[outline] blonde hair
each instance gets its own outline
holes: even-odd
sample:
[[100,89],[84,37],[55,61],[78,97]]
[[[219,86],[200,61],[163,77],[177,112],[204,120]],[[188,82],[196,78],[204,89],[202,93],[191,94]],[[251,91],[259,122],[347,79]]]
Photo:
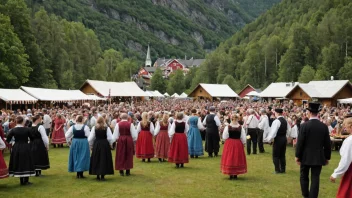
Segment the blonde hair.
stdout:
[[98,117],[96,127],[96,129],[103,129],[105,126],[105,119],[102,117]]
[[164,113],[164,115],[162,119],[162,123],[165,127],[168,123],[169,117],[170,116],[166,113]]
[[239,116],[237,114],[233,114],[235,115],[232,115],[231,120],[232,123],[237,123],[239,120]]
[[144,127],[146,127],[148,124],[149,123],[148,118],[148,113],[147,112],[143,112],[142,114],[142,118],[141,125]]

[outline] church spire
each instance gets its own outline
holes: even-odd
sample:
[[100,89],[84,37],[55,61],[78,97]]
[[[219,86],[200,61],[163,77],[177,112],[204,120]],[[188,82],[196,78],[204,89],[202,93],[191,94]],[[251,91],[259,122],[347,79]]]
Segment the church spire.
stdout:
[[148,43],[147,57],[146,55],[145,67],[151,67],[152,65],[152,63],[150,55],[150,47]]

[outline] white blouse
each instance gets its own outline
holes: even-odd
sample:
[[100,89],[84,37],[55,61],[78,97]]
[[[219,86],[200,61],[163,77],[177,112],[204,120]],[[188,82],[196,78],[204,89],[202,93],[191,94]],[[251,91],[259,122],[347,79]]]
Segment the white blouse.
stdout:
[[2,138],[0,138],[0,150],[7,148],[6,147],[6,145]]
[[[247,143],[246,142],[246,137],[244,127],[241,127],[241,134],[240,139],[243,144]],[[228,126],[225,127],[223,132],[222,139],[224,139],[225,140],[229,138]],[[230,124],[231,127],[238,127],[241,125],[234,125]]]
[[297,125],[294,125],[291,129],[290,137],[293,138],[298,138],[298,129]]
[[[175,120],[177,121],[173,122],[171,126],[169,131],[168,132],[170,138],[172,138],[175,133],[176,124],[175,126],[175,124],[176,122],[181,123],[184,121],[182,120]],[[189,129],[189,126],[186,122],[185,125],[184,133],[187,134],[187,133]]]
[[346,138],[343,143],[340,149],[340,153],[341,157],[338,167],[334,170],[334,172],[331,176],[334,178],[340,177],[342,175],[348,170],[352,162],[352,136]]
[[[138,134],[136,130],[135,129],[134,125],[131,123],[130,127],[130,131],[133,141],[136,141],[138,136]],[[113,142],[117,141],[118,140],[120,135],[119,132],[119,124],[117,123],[114,130],[113,137]]]
[[[75,130],[81,130],[83,128],[84,124],[76,124],[72,126],[68,129],[68,130],[65,135],[67,142],[70,142],[73,137],[73,127],[75,127]],[[90,130],[88,126],[86,125],[85,124],[84,133],[85,131],[85,136],[88,138],[90,134]]]
[[[150,123],[150,128],[149,126],[150,132],[153,136],[154,134],[154,125],[151,121]],[[141,130],[141,122],[139,122],[137,128],[137,133],[138,135]]]
[[[160,131],[161,125],[160,127],[160,122],[158,121],[157,120],[156,125],[154,132],[154,136],[158,135],[158,134]],[[168,132],[170,130],[171,126],[171,125],[168,121]]]
[[[46,133],[46,131],[44,127],[45,126],[40,125],[38,128],[38,131],[41,135],[41,137],[43,141],[45,146],[48,147],[49,145],[49,139]],[[36,125],[33,125],[34,128]]]
[[[89,135],[88,140],[90,147],[92,147],[96,139],[95,131],[95,127],[97,126],[93,126]],[[114,141],[113,140],[112,133],[109,127],[107,127],[106,130],[107,140],[109,141],[110,145],[112,145]]]

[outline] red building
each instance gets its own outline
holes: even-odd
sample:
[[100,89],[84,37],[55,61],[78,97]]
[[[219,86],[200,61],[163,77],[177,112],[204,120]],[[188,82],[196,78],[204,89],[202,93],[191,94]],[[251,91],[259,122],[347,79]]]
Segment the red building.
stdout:
[[248,84],[239,92],[238,96],[239,94],[239,97],[243,98],[249,93],[253,91],[255,91],[259,93],[262,91],[260,89],[256,89],[252,86],[249,84]]

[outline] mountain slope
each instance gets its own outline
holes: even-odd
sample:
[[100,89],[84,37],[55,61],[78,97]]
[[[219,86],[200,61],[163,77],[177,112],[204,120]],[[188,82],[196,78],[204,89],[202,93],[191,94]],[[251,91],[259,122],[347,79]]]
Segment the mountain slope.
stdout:
[[[352,66],[352,61],[351,57],[352,51],[352,2],[349,0],[312,0],[308,1],[304,0],[283,0],[281,3],[275,6],[255,21],[247,25],[240,31],[219,46],[219,48],[210,54],[203,66],[198,72],[192,83],[194,87],[198,82],[218,83],[222,83],[223,79],[228,75],[234,76],[236,84],[235,90],[239,90],[245,85],[249,83],[257,88],[264,87],[274,81],[296,81],[300,79],[301,81],[318,80],[326,80],[333,76],[339,79],[352,79],[351,72],[347,72]],[[303,78],[307,76],[311,76],[311,78]]]
[[143,59],[148,43],[152,46],[152,54],[153,58],[165,56],[168,57],[182,57],[186,55],[195,57],[204,57],[206,51],[214,49],[217,45],[274,4],[281,0],[268,0],[264,1],[256,0],[240,0],[236,2],[232,0],[143,0],[136,1],[122,0],[72,0],[68,1],[60,0],[27,0],[28,7],[32,8],[33,12],[38,10],[41,5],[50,13],[53,13],[70,21],[81,21],[86,27],[94,30],[98,36],[101,43],[102,49],[106,49],[113,48],[123,52],[128,56],[136,56]]

